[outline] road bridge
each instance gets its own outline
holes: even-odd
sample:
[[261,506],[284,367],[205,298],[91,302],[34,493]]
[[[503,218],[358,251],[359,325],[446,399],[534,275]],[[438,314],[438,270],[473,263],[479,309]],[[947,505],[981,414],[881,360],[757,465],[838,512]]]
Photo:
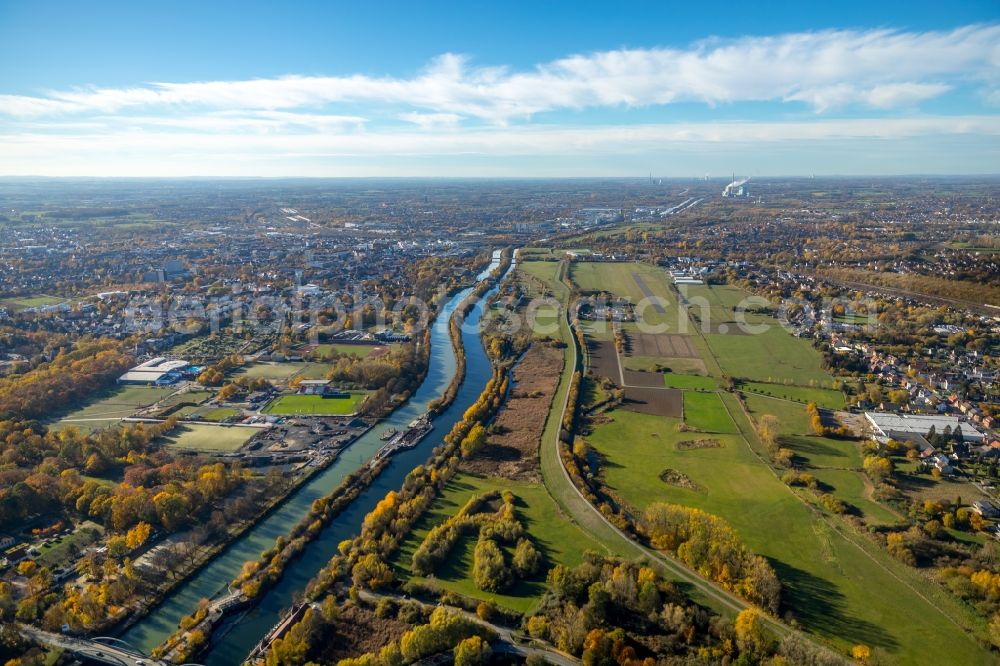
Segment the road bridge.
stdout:
[[80,659],[116,666],[171,666],[166,662],[150,658],[134,647],[119,639],[110,637],[98,637],[89,639],[48,632],[29,625],[19,625],[19,631],[26,637],[40,643],[62,649]]

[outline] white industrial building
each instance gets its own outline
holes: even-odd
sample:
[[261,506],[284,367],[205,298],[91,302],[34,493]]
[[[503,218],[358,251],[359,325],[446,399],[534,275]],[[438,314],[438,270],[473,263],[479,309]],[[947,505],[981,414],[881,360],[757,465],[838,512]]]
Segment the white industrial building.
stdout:
[[947,428],[951,433],[960,426],[964,442],[982,442],[985,436],[970,423],[956,416],[899,414],[875,412],[865,412],[866,419],[871,427],[875,439],[882,442],[895,438],[894,433],[909,435],[917,434],[924,436],[933,428],[939,434],[943,434]]
[[144,385],[157,384],[161,385],[173,383],[179,379],[181,371],[190,366],[189,362],[181,360],[169,360],[163,357],[156,357],[131,369],[118,378],[118,384],[135,384]]

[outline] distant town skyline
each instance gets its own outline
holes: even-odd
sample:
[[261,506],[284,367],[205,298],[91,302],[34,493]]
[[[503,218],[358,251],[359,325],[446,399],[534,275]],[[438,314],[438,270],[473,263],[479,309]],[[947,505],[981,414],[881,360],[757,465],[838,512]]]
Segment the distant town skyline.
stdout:
[[182,2],[155,8],[123,3],[6,2],[0,8],[0,175],[97,176],[643,176],[807,175],[1000,174],[1000,7],[989,2],[842,3],[821,9],[783,2],[732,11],[656,2],[613,7],[598,3],[516,3],[476,8],[459,3],[372,3],[344,6],[300,2],[269,5]]

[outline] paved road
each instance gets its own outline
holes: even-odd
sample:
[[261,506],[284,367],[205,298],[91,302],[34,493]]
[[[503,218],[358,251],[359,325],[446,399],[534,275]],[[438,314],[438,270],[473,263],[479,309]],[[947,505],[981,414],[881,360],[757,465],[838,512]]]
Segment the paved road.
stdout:
[[644,281],[641,275],[637,272],[632,272],[631,275],[637,285],[646,298],[650,300],[652,306],[655,312],[659,314],[666,314],[666,311],[662,304],[662,299],[652,292],[652,291]]
[[[542,465],[544,480],[553,498],[581,528],[595,533],[599,541],[616,547],[617,552],[646,558],[669,571],[669,576],[686,583],[700,593],[700,601],[719,611],[735,615],[750,605],[698,575],[683,565],[657,551],[645,547],[633,540],[604,517],[584,496],[572,481],[559,454],[559,428],[553,433],[553,441],[544,441],[541,447]],[[569,345],[567,363],[575,369],[577,362],[576,344],[571,340]],[[568,407],[569,395],[567,390],[560,409],[559,422],[561,422]],[[570,338],[574,338],[566,309],[562,324],[570,328]],[[545,470],[557,471],[546,475]]]
[[[559,430],[555,429],[555,442],[543,443],[541,455],[552,457],[550,468],[557,466],[562,474],[546,475],[545,481],[553,497],[581,527],[594,523],[595,519],[602,523],[602,535],[611,534],[618,542],[619,549],[646,558],[668,572],[668,576],[690,585],[698,594],[700,601],[720,611],[735,615],[752,605],[695,573],[684,565],[660,552],[641,545],[611,523],[584,496],[572,481],[559,454]],[[796,632],[779,621],[763,614],[761,616],[777,635],[782,636]],[[574,368],[577,362],[576,343],[568,344],[569,357],[567,361]],[[559,419],[561,423],[568,407],[569,391],[564,398]],[[568,494],[573,501],[559,501]],[[569,325],[568,314],[564,314],[567,326]],[[551,487],[558,484],[559,489]]]
[[38,642],[54,647],[60,648],[80,658],[115,666],[169,666],[166,662],[153,660],[138,651],[125,646],[112,645],[101,642],[47,632],[28,625],[20,625],[19,629],[23,635]]
[[560,651],[544,642],[533,639],[508,627],[491,623],[480,618],[475,614],[458,607],[429,604],[419,600],[411,599],[398,594],[359,590],[359,596],[367,601],[372,602],[385,598],[389,598],[400,602],[405,601],[417,603],[425,607],[430,608],[441,606],[495,632],[497,639],[492,646],[495,652],[515,654],[525,658],[533,654],[541,656],[548,662],[557,666],[579,666],[580,661],[574,657]]

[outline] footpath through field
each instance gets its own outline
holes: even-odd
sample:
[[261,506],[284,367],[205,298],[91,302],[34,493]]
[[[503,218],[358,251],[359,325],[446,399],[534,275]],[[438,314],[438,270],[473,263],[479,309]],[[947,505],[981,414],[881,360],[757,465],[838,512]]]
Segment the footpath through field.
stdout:
[[[701,577],[680,563],[657,551],[642,546],[612,524],[585,498],[570,478],[559,455],[559,429],[568,405],[569,389],[573,374],[579,368],[580,362],[575,339],[569,323],[569,290],[559,279],[567,268],[561,265],[558,277],[550,283],[562,307],[559,323],[561,337],[567,343],[565,365],[544,432],[540,448],[540,462],[545,485],[553,499],[574,521],[598,540],[613,554],[647,560],[656,565],[670,578],[681,583],[681,586],[692,599],[726,616],[732,617],[751,605]],[[791,629],[768,617],[767,622],[780,636],[790,633]]]

